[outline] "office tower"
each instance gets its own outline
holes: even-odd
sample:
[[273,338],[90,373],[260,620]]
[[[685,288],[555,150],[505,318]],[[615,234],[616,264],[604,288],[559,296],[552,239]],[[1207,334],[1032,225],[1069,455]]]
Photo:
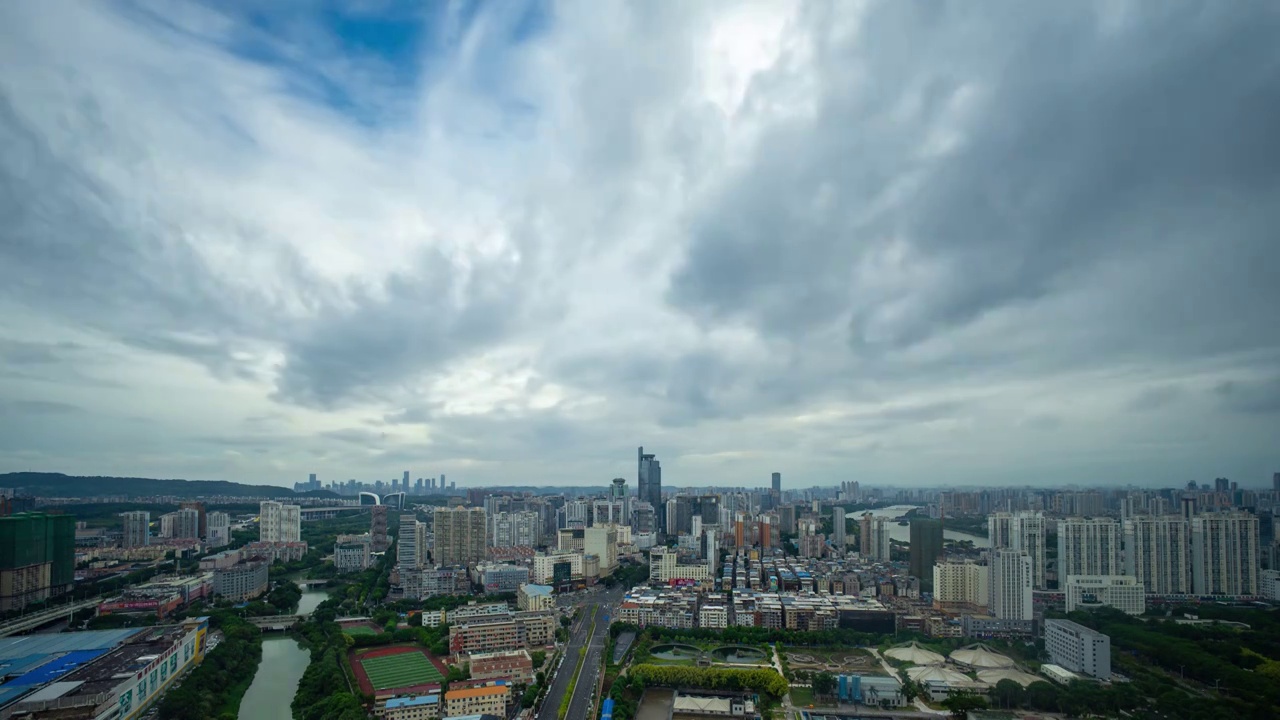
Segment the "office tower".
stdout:
[[401,484],[401,490],[408,491],[410,480],[410,471],[406,470],[403,472]]
[[206,538],[208,532],[207,515],[205,506],[203,502],[192,501],[194,502],[183,502],[179,504],[179,509],[190,509],[194,510],[198,513],[197,532],[193,537]]
[[1120,559],[1120,526],[1113,518],[1065,518],[1058,523],[1058,577],[1063,580],[1070,575],[1115,575],[1122,574]]
[[933,567],[943,557],[943,527],[940,520],[917,518],[910,520],[910,542],[909,573],[920,581],[922,591],[932,591]]
[[969,562],[943,562],[934,566],[934,584],[933,595],[935,603],[942,605],[959,604],[976,606],[984,608],[990,606],[990,584],[989,567]]
[[1198,595],[1255,596],[1259,594],[1259,576],[1258,519],[1251,514],[1231,512],[1198,515],[1190,521],[1192,582],[1193,593]]
[[0,612],[6,612],[42,602],[70,591],[74,585],[75,545],[75,517],[70,515],[52,515],[34,512],[23,512],[0,518]]
[[873,562],[889,562],[891,558],[890,534],[891,526],[885,518],[873,516],[869,513],[863,515],[861,519],[861,554]]
[[[446,487],[446,475],[442,472],[439,477],[438,486],[439,489],[444,490]],[[449,488],[452,489],[452,485],[449,486]]]
[[122,546],[127,549],[149,546],[150,542],[150,513],[145,511],[131,511],[120,514],[123,520]]
[[614,525],[627,524],[629,519],[626,510],[626,503],[625,499],[598,499],[591,502],[591,525],[613,524]]
[[419,568],[421,564],[418,554],[418,523],[414,514],[401,514],[400,519],[396,552],[397,568],[401,570],[414,570]]
[[1273,475],[1273,492],[1280,493],[1280,472],[1274,472]]
[[1124,527],[1126,573],[1141,582],[1146,592],[1156,594],[1187,594],[1191,592],[1190,562],[1190,523],[1180,515],[1162,516],[1136,516],[1126,521]]
[[370,530],[373,552],[385,552],[389,547],[388,524],[388,507],[377,505],[370,508],[371,517]]
[[591,503],[586,500],[573,500],[565,503],[558,511],[558,521],[557,525],[558,529],[571,528],[586,528],[590,523]]
[[317,485],[317,473],[309,473],[309,485],[313,487]]
[[225,546],[231,542],[230,517],[226,512],[215,511],[207,514],[207,543],[214,548]]
[[781,472],[772,472],[771,479],[772,491],[776,494],[781,494]]
[[1027,553],[1020,550],[1000,549],[992,552],[990,569],[991,587],[990,596],[992,615],[998,619],[1007,620],[1029,621],[1033,619],[1033,589],[1031,561]]
[[[654,454],[645,454],[642,447],[638,447],[638,499],[649,502],[655,509],[663,507],[661,485],[661,465]],[[659,532],[667,532],[665,512],[659,516]]]
[[599,563],[599,572],[602,577],[610,575],[617,566],[617,530],[615,525],[600,525],[585,529],[584,535],[584,554],[597,556]]
[[1214,491],[1217,493],[1226,493],[1230,491],[1230,482],[1228,478],[1215,478],[1214,487]]
[[260,541],[267,542],[296,542],[300,541],[301,508],[296,505],[287,505],[273,501],[262,501],[260,505],[259,527],[260,533]]
[[991,541],[991,548],[1021,550],[1027,553],[1032,563],[1033,584],[1036,589],[1046,589],[1046,550],[1045,546],[1046,530],[1043,514],[1036,512],[1020,511],[1015,513],[1005,512],[997,512],[990,517],[989,522]]
[[484,508],[453,507],[455,508],[436,508],[434,512],[434,562],[439,565],[465,565],[482,561],[486,558],[487,550],[486,517]]
[[846,548],[846,519],[843,507],[835,506],[832,513],[832,541],[835,547],[838,552],[844,552]]
[[609,498],[615,500],[622,500],[627,497],[626,482],[624,478],[614,478],[610,487]]

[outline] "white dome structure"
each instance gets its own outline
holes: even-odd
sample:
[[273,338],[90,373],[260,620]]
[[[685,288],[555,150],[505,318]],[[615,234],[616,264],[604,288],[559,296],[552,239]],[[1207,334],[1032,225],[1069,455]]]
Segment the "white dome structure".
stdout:
[[1013,669],[989,669],[982,670],[977,673],[979,680],[993,686],[1002,680],[1012,680],[1025,688],[1034,682],[1041,680],[1040,677]]
[[948,684],[967,683],[971,682],[970,678],[958,671],[941,666],[919,666],[907,669],[907,673],[911,680],[918,683],[943,682]]
[[983,644],[975,644],[953,651],[949,656],[950,660],[960,665],[975,669],[989,669],[1010,668],[1014,666],[1014,661],[1006,656],[995,652]]
[[900,661],[922,666],[943,664],[946,660],[942,655],[924,648],[913,642],[908,645],[889,649],[882,653],[888,657]]

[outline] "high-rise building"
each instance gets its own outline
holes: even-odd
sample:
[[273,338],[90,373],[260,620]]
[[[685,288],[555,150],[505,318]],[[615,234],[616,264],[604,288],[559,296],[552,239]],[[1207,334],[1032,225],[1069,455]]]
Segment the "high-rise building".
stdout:
[[491,522],[492,529],[490,545],[494,547],[537,547],[540,543],[542,521],[539,513],[532,511],[521,511],[517,512],[503,512],[495,514]]
[[1074,518],[1062,519],[1058,524],[1058,578],[1065,578],[1071,575],[1115,575],[1122,574],[1120,559],[1120,527],[1114,518]]
[[75,519],[72,515],[52,515],[34,512],[23,512],[0,518],[0,612],[8,612],[61,595],[74,587]]
[[487,550],[486,514],[483,508],[475,507],[456,507],[452,508],[436,508],[434,512],[434,562],[439,565],[465,565],[486,560]]
[[373,552],[383,552],[387,550],[389,545],[388,524],[388,507],[379,504],[370,508],[371,518],[370,532],[371,536],[371,548]]
[[991,548],[1021,550],[1027,553],[1032,563],[1033,584],[1036,589],[1046,589],[1046,531],[1044,517],[1040,512],[1020,511],[1015,513],[1005,512],[997,512],[990,517],[989,522],[991,541]]
[[910,541],[909,574],[919,579],[922,590],[932,591],[933,575],[933,567],[943,556],[943,528],[941,520],[915,518],[910,521]]
[[933,595],[935,603],[942,605],[961,604],[987,608],[990,604],[990,580],[988,567],[970,562],[944,562],[934,565],[934,584]]
[[207,542],[210,546],[215,548],[224,546],[230,543],[231,539],[230,524],[230,517],[226,512],[215,511],[207,514]]
[[1160,594],[1187,594],[1191,592],[1190,559],[1190,523],[1180,515],[1160,516],[1135,516],[1125,521],[1124,530],[1126,574],[1133,576],[1141,583],[1147,593]]
[[1198,595],[1255,596],[1259,595],[1259,577],[1258,518],[1252,514],[1232,512],[1204,514],[1193,517],[1190,524],[1192,581],[1193,593]]
[[273,501],[261,501],[260,506],[259,525],[260,541],[267,542],[300,542],[301,509],[298,505],[288,505]]
[[150,513],[146,511],[130,511],[121,514],[123,521],[122,546],[127,549],[150,546]]
[[401,490],[406,492],[409,490],[410,478],[410,471],[406,470],[403,472],[401,484]]
[[1280,493],[1280,472],[1275,472],[1277,473],[1273,473],[1273,492]]
[[773,472],[771,476],[771,486],[772,490],[776,495],[781,493],[781,472]]
[[172,532],[167,537],[183,539],[196,539],[200,536],[199,532],[201,519],[201,513],[195,509],[184,507],[171,514],[173,518]]
[[617,530],[615,525],[598,525],[586,529],[584,533],[584,553],[597,556],[599,560],[599,572],[602,577],[610,575],[617,566]]
[[638,500],[633,508],[632,528],[634,533],[639,534],[650,534],[657,532],[657,523],[655,509],[651,503],[642,500]]
[[189,502],[182,502],[179,506],[180,509],[190,509],[195,510],[198,514],[197,534],[192,537],[207,538],[208,532],[207,515],[205,506],[203,502],[193,501]]
[[992,552],[990,572],[991,586],[990,596],[992,615],[998,619],[1007,620],[1029,621],[1033,619],[1033,581],[1030,557],[1024,551],[1001,549]]
[[422,563],[418,553],[419,545],[418,522],[414,514],[401,514],[400,519],[396,554],[397,568],[403,571],[408,570],[415,570],[421,567]]
[[622,500],[627,497],[626,482],[625,478],[614,478],[610,487],[609,498],[615,500]]
[[862,516],[860,523],[861,537],[861,554],[870,560],[876,562],[888,562],[891,558],[890,533],[891,528],[886,518],[880,517],[867,513]]
[[[645,454],[641,445],[638,449],[638,499],[649,502],[655,509],[663,507],[661,484],[661,466],[655,454]],[[665,525],[666,519],[665,513],[659,516],[659,532],[668,532]]]
[[630,519],[628,515],[626,498],[615,498],[594,500],[591,504],[591,525],[598,525],[611,524],[615,525],[628,524]]
[[838,552],[844,552],[847,546],[846,537],[846,514],[843,507],[834,505],[832,521],[833,521],[832,542]]

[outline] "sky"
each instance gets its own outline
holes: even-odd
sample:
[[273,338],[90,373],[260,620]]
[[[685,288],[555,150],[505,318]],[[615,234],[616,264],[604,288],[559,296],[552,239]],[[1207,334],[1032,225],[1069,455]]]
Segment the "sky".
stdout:
[[1280,5],[1262,0],[1058,2],[470,2],[41,1],[0,3],[0,469],[293,484],[315,471],[322,481],[440,475],[465,485],[600,485],[619,475],[634,485],[636,446],[658,455],[667,485],[762,485],[778,470],[787,488],[857,481],[896,487],[983,485],[1176,486],[1223,476],[1257,488],[1280,469],[1280,38]]

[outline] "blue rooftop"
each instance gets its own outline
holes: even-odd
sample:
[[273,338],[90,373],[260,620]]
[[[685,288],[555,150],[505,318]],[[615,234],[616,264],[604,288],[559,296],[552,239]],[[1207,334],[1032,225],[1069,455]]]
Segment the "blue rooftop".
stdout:
[[527,584],[521,587],[527,595],[534,596],[552,595],[553,591],[552,586],[531,584]]
[[389,699],[386,703],[386,707],[390,709],[395,708],[416,707],[439,704],[440,699],[439,695],[425,695],[410,697]]

